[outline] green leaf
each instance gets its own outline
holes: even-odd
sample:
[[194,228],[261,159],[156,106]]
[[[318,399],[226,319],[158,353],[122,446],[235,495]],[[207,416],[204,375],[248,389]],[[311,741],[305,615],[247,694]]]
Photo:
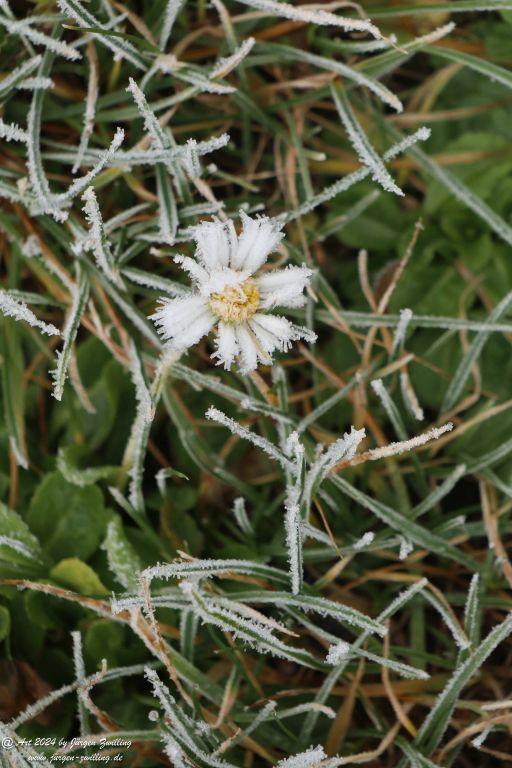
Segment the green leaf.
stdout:
[[138,575],[142,568],[141,562],[137,554],[125,534],[121,519],[118,515],[108,522],[106,535],[102,548],[106,551],[109,567],[120,584],[127,589],[136,589],[138,584]]
[[160,49],[145,39],[137,36],[112,30],[106,30],[102,27],[85,27],[69,25],[64,25],[64,27],[72,30],[85,32],[96,33],[106,37],[113,36],[133,43],[143,50],[159,55],[161,54]]
[[50,578],[83,595],[96,596],[108,595],[109,592],[89,565],[77,558],[67,558],[62,560],[50,570]]
[[430,46],[428,49],[429,53],[454,62],[459,63],[487,77],[493,82],[498,82],[507,87],[512,89],[512,72],[511,72],[480,57],[476,56],[452,49]]
[[9,436],[10,446],[15,455],[17,463],[24,468],[28,468],[28,460],[25,433],[25,388],[23,380],[23,360],[22,349],[20,341],[21,331],[14,320],[3,316],[0,331],[0,348],[2,371],[3,400],[5,420]]
[[41,548],[38,540],[33,534],[25,522],[16,512],[11,510],[5,505],[0,502],[0,541],[5,539],[6,543],[0,543],[0,559],[10,562],[20,562],[25,563],[28,557],[30,559],[38,558],[41,552]]
[[82,469],[77,466],[78,461],[88,453],[82,446],[74,445],[64,447],[60,446],[57,458],[57,468],[67,482],[77,486],[82,487],[95,484],[98,480],[109,479],[115,482],[125,473],[122,467],[114,466],[89,467]]
[[432,12],[444,12],[448,13],[474,11],[486,11],[490,12],[500,10],[512,9],[512,0],[456,0],[453,2],[439,2],[403,5],[398,5],[394,7],[381,6],[367,10],[372,19],[385,18],[389,18],[398,16],[428,14]]
[[[476,334],[467,351],[460,363],[448,387],[442,406],[442,411],[447,412],[454,406],[460,396],[475,364],[484,346],[490,335],[488,331],[482,331]],[[509,292],[492,311],[488,318],[488,322],[493,323],[497,322],[503,318],[507,313],[512,303],[512,292]]]
[[4,640],[9,636],[10,632],[11,625],[10,614],[9,610],[4,606],[0,606],[0,641]]
[[416,742],[421,751],[430,754],[436,748],[449,724],[453,709],[464,687],[485,662],[488,657],[495,649],[500,644],[512,633],[512,613],[506,619],[492,630],[468,659],[465,663],[458,667],[439,697],[420,729]]
[[123,626],[108,620],[101,619],[92,622],[85,634],[84,647],[86,654],[91,657],[95,664],[101,663],[102,659],[106,659],[109,666],[116,665],[118,651],[122,648],[125,641],[125,634]]
[[414,522],[395,510],[372,498],[354,487],[341,477],[332,475],[328,477],[333,484],[349,497],[365,508],[371,511],[380,519],[392,528],[408,538],[418,546],[458,562],[473,570],[478,571],[479,565],[475,560],[440,537]]
[[104,534],[108,516],[101,491],[95,486],[80,488],[69,483],[58,473],[53,473],[46,476],[38,487],[31,501],[27,519],[30,528],[38,537],[42,544],[44,552],[55,560],[73,556],[85,560],[96,551]]

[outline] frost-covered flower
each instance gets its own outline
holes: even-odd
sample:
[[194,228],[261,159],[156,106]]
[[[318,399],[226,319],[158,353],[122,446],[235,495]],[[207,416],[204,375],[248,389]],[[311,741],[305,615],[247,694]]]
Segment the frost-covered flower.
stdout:
[[240,211],[243,226],[241,234],[237,235],[233,222],[215,220],[199,224],[192,232],[196,245],[196,258],[177,256],[174,260],[192,277],[193,289],[188,295],[163,300],[153,318],[162,336],[173,348],[180,350],[190,347],[216,327],[216,350],[212,356],[228,370],[236,360],[242,374],[255,370],[259,362],[270,364],[274,350],[286,351],[292,342],[301,338],[311,342],[316,340],[315,334],[272,312],[277,307],[302,307],[306,300],[304,290],[312,277],[312,270],[304,266],[289,266],[283,269],[262,271],[262,267],[283,238],[280,223],[266,217],[252,218]]

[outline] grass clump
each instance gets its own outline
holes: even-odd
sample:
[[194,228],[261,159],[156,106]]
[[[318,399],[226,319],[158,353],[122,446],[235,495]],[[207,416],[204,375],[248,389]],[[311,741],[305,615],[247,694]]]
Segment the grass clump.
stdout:
[[2,766],[93,763],[103,755],[129,766],[332,768],[336,766],[491,766],[509,764],[511,709],[507,685],[512,626],[510,377],[512,208],[509,45],[512,1],[309,5],[261,0],[58,3],[0,3],[2,38],[0,212],[1,249],[0,598]]

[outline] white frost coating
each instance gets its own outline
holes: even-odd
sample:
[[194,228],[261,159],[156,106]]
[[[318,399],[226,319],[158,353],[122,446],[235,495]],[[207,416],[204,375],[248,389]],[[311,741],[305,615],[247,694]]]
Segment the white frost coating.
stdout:
[[450,422],[440,427],[434,427],[422,434],[405,441],[394,443],[368,451],[367,456],[368,460],[376,460],[399,454],[421,446],[431,441],[440,437],[453,429],[453,424]]
[[480,749],[493,729],[493,726],[489,726],[481,731],[478,735],[473,738],[471,742],[472,746],[476,748],[476,749]]
[[187,140],[185,147],[185,151],[181,161],[184,169],[191,179],[198,179],[202,174],[202,169],[198,151],[197,150],[197,141],[191,138]]
[[222,95],[234,93],[237,89],[232,86],[221,84],[214,81],[202,74],[191,69],[182,69],[180,68],[174,73],[176,78],[195,86],[202,92]]
[[54,83],[51,78],[45,77],[34,77],[30,78],[27,78],[18,83],[16,87],[21,90],[46,90],[54,87]]
[[409,376],[407,372],[402,372],[400,375],[400,384],[403,398],[406,405],[411,413],[417,420],[422,421],[424,420],[424,413],[419,403],[415,392],[412,386]]
[[347,31],[353,31],[366,32],[379,39],[383,36],[377,27],[367,20],[349,18],[336,15],[330,12],[319,9],[309,8],[305,6],[298,7],[284,2],[278,2],[274,0],[237,0],[245,5],[268,13],[295,21],[315,24],[321,26],[334,26],[339,27]]
[[76,173],[80,167],[83,157],[88,145],[89,139],[93,131],[97,99],[99,94],[98,83],[98,67],[95,53],[90,60],[90,71],[87,90],[84,123],[78,149],[72,169],[72,173]]
[[134,79],[130,77],[129,84],[126,89],[131,94],[140,113],[144,120],[144,126],[152,138],[156,145],[165,148],[169,146],[169,141],[163,130],[160,126],[156,117],[149,107],[145,95]]
[[137,409],[144,421],[150,423],[154,416],[154,406],[150,392],[148,388],[143,373],[142,364],[134,343],[132,339],[130,346],[131,355],[130,360],[130,370],[132,381],[135,387],[135,393],[137,404]]
[[252,535],[254,531],[247,514],[246,509],[245,500],[242,496],[235,499],[233,507],[233,513],[240,528],[246,535]]
[[[291,221],[310,212],[319,206],[335,197],[369,176],[371,172],[367,166],[345,176],[341,179],[333,184],[325,188],[318,194],[304,202],[294,210],[286,214],[281,215],[280,219],[283,223]],[[390,149],[385,152],[383,156],[384,161],[388,161],[393,159],[406,150],[418,142],[428,140],[431,134],[431,129],[422,127],[414,133],[393,145]]]
[[84,176],[74,181],[65,193],[55,196],[56,200],[69,202],[88,187],[92,181],[109,163],[114,156],[124,140],[124,130],[118,127],[108,149],[102,153],[96,165]]
[[5,123],[0,117],[0,139],[3,139],[8,142],[13,141],[24,143],[28,142],[28,136],[27,132],[14,123]]
[[214,421],[228,428],[234,434],[253,443],[257,447],[264,451],[269,457],[278,462],[285,467],[289,467],[289,462],[286,458],[272,443],[261,436],[249,430],[241,425],[233,419],[227,416],[217,408],[211,406],[205,414],[206,418]]
[[[72,17],[81,28],[94,28],[108,33],[109,28],[108,25],[104,25],[77,0],[57,0],[57,4],[60,10],[67,16]],[[104,45],[114,52],[115,57],[126,59],[140,69],[144,68],[143,62],[136,48],[127,40],[98,32],[91,33]]]
[[318,745],[319,746],[310,748],[305,751],[284,759],[278,762],[276,768],[316,768],[327,756],[322,747]]
[[346,660],[350,653],[350,644],[344,641],[340,641],[335,645],[331,645],[328,650],[328,653],[326,658],[326,662],[332,666],[336,666]]
[[331,87],[331,92],[339,115],[347,132],[349,138],[362,164],[367,166],[371,170],[373,180],[380,184],[385,191],[392,192],[399,196],[404,196],[404,192],[398,187],[387,170],[382,160],[369,141],[358,122],[354,113],[346,97],[341,99],[335,87]]
[[306,659],[306,665],[313,658],[303,649],[289,646],[274,635],[266,625],[254,620],[246,619],[233,611],[220,606],[197,589],[195,582],[191,581],[184,581],[179,584],[180,588],[190,601],[191,608],[204,624],[210,624],[218,627],[222,630],[233,634],[234,638],[239,638],[249,645],[264,653],[269,653],[274,656],[294,661]]
[[89,226],[89,237],[85,244],[85,248],[92,251],[95,257],[97,265],[104,274],[115,284],[120,285],[120,279],[115,267],[114,260],[109,243],[105,235],[103,222],[97,199],[93,187],[90,187],[83,193],[82,198],[85,204],[83,208],[87,222]]
[[391,354],[393,356],[398,350],[404,342],[408,326],[412,318],[413,314],[411,309],[407,308],[400,310],[400,317],[394,335]]
[[479,574],[475,573],[472,577],[465,606],[464,617],[464,625],[470,640],[472,638],[478,615],[479,602],[478,595],[480,580]]
[[176,17],[184,3],[185,0],[168,0],[164,14],[159,40],[159,45],[161,50],[165,50],[168,41],[172,31]]
[[164,744],[164,750],[171,763],[174,768],[189,768],[190,764],[185,761],[185,754],[175,739],[167,732],[162,732],[162,737]]
[[285,520],[286,541],[288,552],[292,589],[292,594],[299,594],[302,580],[302,532],[301,525],[300,510],[297,505],[290,505],[286,507]]
[[361,538],[353,544],[354,550],[359,550],[363,549],[368,546],[372,543],[375,537],[374,533],[370,531],[365,532]]
[[11,34],[18,35],[29,40],[37,45],[41,45],[58,55],[72,61],[78,60],[82,58],[79,52],[58,39],[52,38],[41,32],[25,24],[21,21],[12,21],[4,17],[0,16],[0,24]]
[[224,77],[236,68],[246,57],[250,53],[256,41],[251,37],[243,41],[243,43],[236,49],[234,53],[227,57],[220,59],[210,73],[210,78]]
[[[18,540],[4,535],[0,535],[0,546],[5,546],[22,555],[30,559],[35,559],[37,556],[35,552],[31,549],[24,543]],[[24,468],[28,468],[24,459]]]
[[47,335],[54,335],[61,336],[60,332],[54,325],[46,323],[38,319],[30,309],[26,305],[23,301],[14,299],[7,291],[0,289],[0,311],[4,316],[13,318],[19,321],[25,321],[30,325],[37,328]]
[[399,558],[401,560],[405,560],[413,550],[413,545],[411,541],[404,537],[400,537],[400,541]]
[[82,637],[80,631],[71,631],[73,650],[73,659],[76,683],[78,683],[77,700],[78,698],[78,716],[80,728],[80,737],[86,736],[88,732],[87,723],[84,716],[85,710],[81,695],[80,688],[83,684],[86,677],[85,665],[83,655]]
[[19,87],[21,82],[29,75],[37,69],[41,62],[41,55],[37,55],[32,58],[24,62],[13,70],[10,74],[3,78],[0,82],[0,96],[3,96],[8,93],[12,88]]
[[57,360],[57,365],[50,373],[54,381],[52,394],[59,402],[62,398],[68,367],[70,362],[72,345],[76,337],[80,321],[81,316],[85,307],[88,296],[88,284],[81,279],[79,279],[78,283],[71,286],[71,297],[72,301],[68,313],[62,334],[64,340],[63,349],[56,352]]
[[131,349],[130,371],[135,388],[136,404],[136,412],[129,441],[126,449],[123,464],[128,464],[130,481],[129,490],[129,501],[135,509],[140,510],[144,508],[144,500],[142,490],[142,485],[144,469],[144,464],[150,428],[154,417],[155,410],[151,395],[144,378],[141,361],[137,353],[135,345],[132,340]]
[[358,446],[365,437],[365,429],[357,430],[352,426],[350,433],[345,433],[343,437],[334,442],[328,449],[319,455],[308,471],[305,482],[305,497],[310,498],[314,487],[320,483],[327,474],[339,461],[344,460],[350,461],[355,455]]

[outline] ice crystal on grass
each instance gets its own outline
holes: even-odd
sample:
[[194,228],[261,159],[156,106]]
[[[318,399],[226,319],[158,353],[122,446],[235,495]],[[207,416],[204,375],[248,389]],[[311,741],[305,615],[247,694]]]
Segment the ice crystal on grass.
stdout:
[[27,132],[14,123],[5,123],[0,117],[0,138],[8,142],[12,141],[17,142],[26,143],[28,139]]
[[11,34],[17,35],[37,45],[42,45],[50,51],[71,61],[75,61],[82,58],[80,52],[59,40],[55,38],[50,37],[36,29],[26,24],[22,21],[16,21],[8,19],[0,15],[0,24]]
[[83,210],[85,214],[86,220],[89,226],[89,237],[85,244],[86,248],[92,251],[95,257],[98,266],[112,282],[118,285],[122,285],[115,263],[111,248],[105,233],[103,221],[95,192],[93,187],[88,187],[81,197],[84,202]]
[[196,259],[180,255],[174,259],[193,280],[194,292],[188,297],[163,300],[153,319],[165,341],[179,351],[194,345],[212,330],[216,328],[216,350],[212,356],[228,370],[237,361],[241,372],[248,373],[256,369],[258,363],[271,364],[274,350],[287,351],[294,341],[302,338],[312,343],[317,336],[306,328],[294,324],[284,317],[270,312],[277,307],[299,307],[305,304],[304,288],[308,287],[313,271],[305,266],[289,266],[284,269],[261,271],[270,254],[277,248],[283,237],[280,225],[275,221],[265,217],[253,219],[240,211],[243,231],[238,235],[231,220],[204,222],[194,229],[192,234],[196,243]]
[[49,324],[39,320],[23,301],[18,300],[12,297],[7,291],[0,289],[0,311],[4,316],[11,317],[19,321],[23,321],[34,327],[39,329],[43,333],[51,336],[54,335],[61,336],[60,332],[53,324]]
[[342,661],[345,661],[350,653],[350,646],[346,641],[341,641],[334,645],[330,646],[328,652],[326,659],[327,663],[331,665],[335,666],[339,665]]
[[363,549],[371,545],[375,537],[375,533],[369,531],[364,533],[362,537],[354,543],[354,549],[359,550]]
[[303,22],[324,26],[331,26],[340,27],[347,31],[366,32],[377,38],[383,37],[378,28],[369,21],[365,19],[356,19],[339,16],[333,13],[321,9],[302,7],[298,7],[288,3],[274,0],[238,0],[238,2],[274,15],[283,17],[298,22]]
[[160,49],[165,50],[168,41],[171,34],[174,23],[179,12],[186,0],[167,0],[159,39]]
[[243,41],[243,42],[231,55],[220,60],[217,63],[210,73],[210,78],[224,77],[237,67],[248,55],[251,51],[256,41],[251,37]]
[[279,761],[276,768],[317,768],[327,756],[323,748],[319,745],[315,747],[310,748],[305,751]]
[[434,427],[426,432],[404,441],[395,443],[391,443],[385,446],[368,451],[368,458],[371,460],[377,460],[391,456],[398,455],[402,453],[424,445],[432,440],[436,440],[453,429],[453,424],[450,422],[438,428]]
[[385,167],[381,159],[369,141],[361,127],[347,98],[344,94],[339,94],[336,88],[332,87],[331,93],[339,115],[347,132],[349,138],[361,162],[371,170],[372,174],[372,178],[380,184],[384,190],[392,192],[400,196],[404,196],[403,192],[396,184]]
[[400,310],[400,318],[394,335],[391,355],[394,355],[403,344],[406,336],[407,328],[412,318],[413,312],[408,308]]

